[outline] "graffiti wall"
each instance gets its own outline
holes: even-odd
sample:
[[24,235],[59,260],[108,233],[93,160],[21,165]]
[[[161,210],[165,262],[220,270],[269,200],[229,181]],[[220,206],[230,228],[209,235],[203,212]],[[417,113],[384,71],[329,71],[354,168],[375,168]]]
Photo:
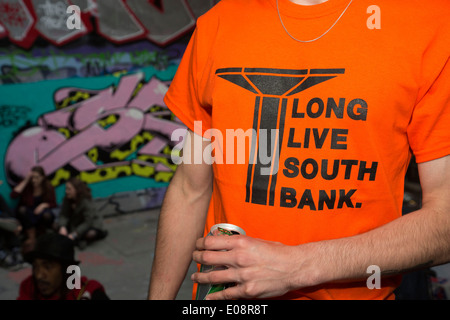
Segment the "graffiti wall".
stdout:
[[[171,141],[171,132],[184,126],[164,104],[163,98],[175,73],[189,37],[197,16],[211,7],[214,1],[152,1],[148,0],[114,1],[0,0],[0,33],[8,45],[0,47],[0,157],[3,161],[0,173],[0,190],[3,197],[8,200],[11,206],[16,205],[9,197],[12,188],[22,180],[34,165],[42,166],[56,190],[58,201],[62,201],[66,181],[75,175],[88,183],[103,215],[130,212],[159,206],[176,167],[169,156],[178,141]],[[94,17],[98,33],[87,33],[67,45],[52,36],[45,28],[58,23],[48,21],[61,7],[77,3],[90,18]],[[120,9],[122,19],[126,15],[144,30],[145,37],[122,36],[122,42],[107,35],[119,35],[112,28],[106,12]],[[124,34],[130,32],[125,24],[120,30]],[[182,14],[190,17],[185,20],[179,19]],[[184,38],[179,37],[184,32]]]
[[[36,46],[32,49],[27,50],[13,46],[0,46],[0,84],[7,84],[33,82],[71,78],[83,78],[137,71],[144,67],[153,67],[159,70],[165,69],[171,64],[176,64],[184,51],[185,45],[177,43],[162,49],[143,41],[125,45],[116,46],[102,39],[94,38],[88,37],[87,41],[68,47],[61,48],[50,45]],[[95,41],[95,47],[89,42]]]
[[55,187],[62,186],[71,176],[78,176],[90,185],[96,197],[104,198],[119,192],[153,188],[159,188],[161,193],[172,176],[175,168],[169,159],[173,144],[170,139],[172,130],[183,127],[163,104],[162,99],[167,88],[166,81],[173,77],[175,67],[170,67],[163,71],[149,70],[117,76],[109,76],[7,85],[0,86],[0,96],[2,97],[1,116],[2,145],[4,164],[4,181],[10,186],[14,186],[24,178],[32,166],[41,165]]
[[[58,46],[69,43],[89,33],[94,32],[114,43],[121,44],[137,40],[145,39],[161,46],[172,42],[189,31],[195,26],[196,19],[219,0],[0,0],[0,37],[7,37],[10,41],[23,48],[30,48],[39,36]],[[75,12],[71,6],[76,6],[80,14],[80,21],[79,26],[71,28],[72,19]]]

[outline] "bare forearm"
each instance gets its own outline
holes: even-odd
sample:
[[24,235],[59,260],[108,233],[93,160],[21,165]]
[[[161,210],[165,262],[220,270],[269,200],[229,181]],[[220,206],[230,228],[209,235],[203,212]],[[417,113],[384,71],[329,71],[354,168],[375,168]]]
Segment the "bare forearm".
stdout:
[[[382,275],[389,275],[402,273],[412,270],[441,264],[450,261],[450,220],[448,212],[438,209],[424,208],[393,221],[383,226],[360,235],[352,237],[313,243],[305,246],[302,250],[307,250],[312,258],[311,265],[317,267],[311,274],[312,279],[307,280],[313,283],[320,283],[345,280],[363,279],[368,277],[367,268],[373,264],[380,268]],[[298,275],[297,280],[302,278]]]
[[193,255],[196,262],[208,265],[226,265],[228,269],[223,271],[204,273],[199,272],[192,275],[192,280],[199,283],[234,283],[238,285],[208,295],[208,299],[226,299],[279,297],[292,290],[312,287],[331,282],[349,282],[368,279],[368,267],[375,265],[379,267],[382,274],[389,275],[402,273],[427,266],[439,265],[450,261],[450,209],[448,198],[450,188],[448,172],[450,172],[450,158],[446,157],[420,164],[419,168],[422,190],[423,208],[364,233],[351,237],[307,243],[296,246],[288,246],[277,242],[267,241],[246,236],[224,237],[206,237],[197,241],[197,249]]
[[174,187],[168,189],[161,212],[158,226],[158,230],[155,253],[152,269],[148,299],[162,299],[166,300],[175,298],[192,260],[192,253],[195,247],[195,241],[202,236],[204,228],[206,214],[210,198],[210,192],[206,191],[198,194],[188,195],[183,193],[182,189]]
[[401,273],[416,269],[442,264],[450,261],[450,207],[448,199],[450,188],[449,179],[450,165],[450,157],[446,156],[435,160],[418,164],[421,185],[423,205],[421,209],[401,217],[387,224],[362,234],[352,237],[315,243],[305,246],[304,250],[309,250],[315,252],[312,256],[315,260],[314,265],[319,266],[314,277],[318,283],[345,279],[367,278],[366,270],[369,266],[374,265],[378,266],[384,275],[389,275]]
[[13,191],[17,193],[17,194],[21,194],[29,182],[29,177],[26,177],[25,179],[21,181],[18,185],[13,188]]
[[423,209],[365,233],[351,237],[309,243],[296,246],[287,246],[280,243],[261,240],[245,236],[227,237],[206,237],[197,241],[197,249],[194,253],[194,260],[200,263],[210,265],[226,265],[230,267],[225,271],[202,273],[194,273],[192,280],[199,283],[226,283],[233,282],[239,285],[208,295],[208,299],[226,299],[279,297],[290,291],[311,287],[332,282],[352,282],[356,280],[367,280],[369,276],[367,272],[368,266],[377,265],[383,273],[388,275],[401,273],[415,268],[440,264],[450,260],[449,235],[450,223],[447,212],[435,210]]

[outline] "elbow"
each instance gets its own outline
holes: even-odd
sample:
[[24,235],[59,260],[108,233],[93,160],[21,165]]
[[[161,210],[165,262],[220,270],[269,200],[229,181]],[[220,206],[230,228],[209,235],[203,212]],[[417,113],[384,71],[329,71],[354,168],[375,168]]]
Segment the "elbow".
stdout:
[[213,174],[210,166],[198,165],[188,166],[180,165],[177,170],[169,186],[169,188],[176,190],[180,197],[191,203],[203,200],[209,201],[213,190]]
[[212,194],[212,182],[206,182],[205,180],[205,183],[201,184],[198,183],[192,184],[188,182],[183,183],[180,189],[182,193],[183,198],[187,200],[190,203],[195,203],[199,201],[209,201]]

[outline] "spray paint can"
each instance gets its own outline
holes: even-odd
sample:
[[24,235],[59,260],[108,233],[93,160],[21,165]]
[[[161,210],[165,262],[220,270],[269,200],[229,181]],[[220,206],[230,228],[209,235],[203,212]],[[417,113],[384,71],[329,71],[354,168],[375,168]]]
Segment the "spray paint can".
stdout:
[[[207,236],[224,236],[241,235],[245,235],[245,231],[241,228],[235,225],[226,223],[221,223],[213,226]],[[196,300],[204,300],[208,294],[224,290],[229,287],[234,285],[232,284],[198,284],[196,296]],[[200,272],[209,272],[215,270],[223,270],[227,268],[223,266],[216,266],[200,265]]]

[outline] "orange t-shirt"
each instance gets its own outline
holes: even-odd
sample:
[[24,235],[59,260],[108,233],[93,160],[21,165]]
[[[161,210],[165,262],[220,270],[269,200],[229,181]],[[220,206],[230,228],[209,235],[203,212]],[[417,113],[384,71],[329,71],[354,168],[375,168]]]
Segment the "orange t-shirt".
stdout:
[[[449,22],[450,2],[446,0],[406,1],[379,0],[375,9],[370,1],[354,1],[334,27],[320,39],[307,43],[295,41],[284,30],[277,13],[276,0],[223,0],[198,20],[197,26],[166,96],[165,103],[190,129],[215,141],[214,186],[205,232],[215,223],[230,223],[242,227],[249,236],[293,245],[360,234],[387,223],[401,216],[405,174],[412,152],[419,163],[449,155],[450,149],[450,76],[449,53],[450,26]],[[279,9],[284,25],[292,36],[304,40],[317,38],[335,22],[348,4],[349,0],[330,0],[319,5],[307,6],[296,5],[287,0],[279,0]],[[381,289],[367,289],[365,281],[345,284],[326,284],[317,288],[294,291],[281,298],[338,299],[378,299],[393,298],[392,292],[399,283],[399,277],[382,279]],[[238,146],[238,140],[245,141],[245,155]],[[232,134],[237,135],[233,147]]]

